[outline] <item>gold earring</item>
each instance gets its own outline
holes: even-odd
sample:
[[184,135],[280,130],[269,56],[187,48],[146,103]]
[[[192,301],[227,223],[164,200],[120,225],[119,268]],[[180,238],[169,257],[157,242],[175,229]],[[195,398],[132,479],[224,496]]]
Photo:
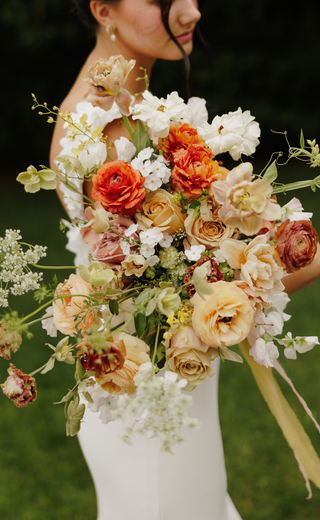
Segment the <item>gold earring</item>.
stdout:
[[105,29],[107,34],[110,34],[110,39],[113,43],[114,42],[116,41],[115,28],[113,26],[107,25],[106,29]]

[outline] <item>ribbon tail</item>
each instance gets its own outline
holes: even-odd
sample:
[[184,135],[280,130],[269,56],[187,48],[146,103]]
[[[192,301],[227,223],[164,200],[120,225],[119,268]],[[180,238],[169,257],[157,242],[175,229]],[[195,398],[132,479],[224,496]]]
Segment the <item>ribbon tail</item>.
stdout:
[[310,489],[309,479],[320,489],[320,461],[316,452],[312,445],[308,436],[300,422],[283,395],[281,390],[272,373],[272,370],[255,362],[253,358],[249,353],[251,346],[247,339],[238,344],[252,370],[254,377],[259,388],[272,413],[277,421],[289,445],[293,451],[301,472],[304,477],[309,494],[308,498],[310,498],[311,488]]

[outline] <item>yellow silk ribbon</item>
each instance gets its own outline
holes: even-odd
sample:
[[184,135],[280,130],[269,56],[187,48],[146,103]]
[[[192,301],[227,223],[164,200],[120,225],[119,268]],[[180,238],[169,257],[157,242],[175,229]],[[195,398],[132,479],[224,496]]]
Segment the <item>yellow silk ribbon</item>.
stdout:
[[273,375],[271,368],[267,368],[258,364],[249,353],[251,346],[247,339],[238,344],[252,370],[254,377],[261,392],[270,409],[278,423],[289,445],[292,449],[297,460],[300,470],[304,477],[307,489],[309,493],[308,498],[311,498],[312,494],[309,479],[320,489],[320,461],[316,452],[308,436],[296,415],[285,398],[280,388]]

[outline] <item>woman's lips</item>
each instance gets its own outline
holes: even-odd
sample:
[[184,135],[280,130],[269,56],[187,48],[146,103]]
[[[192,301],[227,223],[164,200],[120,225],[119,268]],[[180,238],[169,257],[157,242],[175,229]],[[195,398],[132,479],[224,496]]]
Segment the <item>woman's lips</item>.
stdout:
[[176,36],[176,39],[181,43],[187,42],[193,38],[193,31],[189,31],[189,32],[184,33],[178,36]]

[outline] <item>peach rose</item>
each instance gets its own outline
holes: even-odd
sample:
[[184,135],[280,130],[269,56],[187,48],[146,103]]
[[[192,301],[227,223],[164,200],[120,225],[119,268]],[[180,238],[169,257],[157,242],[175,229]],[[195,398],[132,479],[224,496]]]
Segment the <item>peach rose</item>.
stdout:
[[194,307],[194,311],[192,317],[192,322],[195,332],[203,342],[214,348],[219,347],[228,347],[237,344],[246,338],[253,324],[254,310],[246,293],[233,282],[218,281],[210,285],[215,293],[207,296],[206,302],[196,293],[190,301]]
[[275,235],[277,242],[275,249],[276,254],[281,264],[285,269],[287,273],[292,273],[311,264],[317,251],[318,240],[318,236],[317,232],[310,222],[305,220],[291,221],[288,219],[276,228]]
[[[55,300],[53,303],[53,317],[56,328],[65,335],[72,335],[76,333],[77,329],[83,332],[93,325],[98,325],[101,321],[96,317],[93,312],[86,309],[87,298],[83,295],[89,295],[93,290],[92,285],[84,281],[79,275],[71,274],[68,279],[58,285],[55,292]],[[74,295],[80,295],[82,296],[72,296]]]
[[195,211],[191,210],[184,224],[190,245],[199,245],[201,244],[205,246],[207,250],[211,250],[219,248],[219,244],[222,239],[231,237],[235,235],[235,229],[225,225],[221,218],[215,215],[211,220],[205,220],[200,217],[194,220]]
[[134,215],[135,211],[141,204],[145,197],[145,189],[142,185],[145,179],[138,170],[134,170],[129,164],[124,161],[118,160],[106,163],[99,168],[96,175],[93,176],[92,181],[93,185],[91,195],[93,199],[100,202],[104,208],[112,213],[128,215]]
[[194,330],[190,325],[177,331],[172,337],[170,346],[167,350],[168,361],[169,369],[178,374],[179,379],[185,379],[189,382],[185,389],[192,390],[205,381],[207,376],[212,377],[214,374],[211,364],[212,349],[205,345],[196,334]]
[[229,171],[222,167],[219,162],[213,159],[213,155],[210,149],[197,144],[189,146],[187,150],[182,149],[175,153],[174,159],[175,165],[172,171],[172,183],[173,189],[177,192],[182,191],[184,195],[190,199],[198,197],[202,194],[202,189],[209,189],[212,182],[219,180],[224,180]]
[[[119,234],[123,237],[125,232],[134,222],[130,218],[119,215],[116,219],[112,221],[110,227],[103,235],[100,241],[91,247],[90,251],[94,260],[115,264],[120,264],[124,260],[126,256],[121,248],[121,244],[123,240],[118,234]],[[117,235],[114,231],[118,233]]]
[[197,144],[205,147],[205,142],[199,135],[196,129],[189,124],[185,123],[179,122],[179,126],[174,125],[176,124],[171,124],[170,129],[168,136],[162,139],[162,144],[160,138],[158,143],[157,149],[163,150],[165,158],[173,163],[173,157],[176,152],[181,149],[186,149],[192,144]]
[[126,349],[126,357],[122,368],[97,379],[98,382],[108,393],[117,395],[126,393],[129,394],[133,394],[136,389],[133,378],[137,373],[140,367],[143,363],[150,362],[150,358],[148,354],[149,350],[149,346],[143,341],[138,338],[123,332],[113,334],[115,339],[123,341]]
[[135,217],[140,229],[145,230],[154,227],[158,227],[162,232],[166,232],[172,234],[181,229],[185,218],[185,215],[181,213],[181,208],[179,205],[172,202],[172,195],[165,190],[161,189],[156,190],[147,194],[143,203],[142,204],[142,209],[137,211]]

